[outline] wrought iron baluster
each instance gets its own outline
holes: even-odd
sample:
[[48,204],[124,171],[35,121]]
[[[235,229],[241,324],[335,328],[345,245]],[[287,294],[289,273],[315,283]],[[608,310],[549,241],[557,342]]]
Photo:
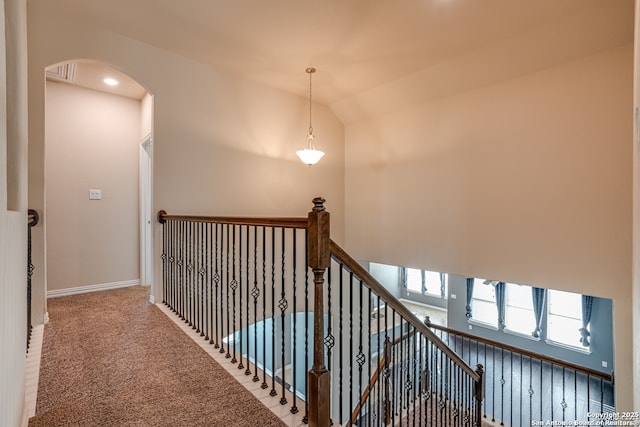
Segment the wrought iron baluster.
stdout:
[[281,361],[282,383],[282,395],[280,401],[280,405],[286,405],[287,401],[286,396],[285,353],[285,334],[286,310],[288,307],[288,302],[286,298],[286,267],[285,263],[286,259],[286,242],[285,229],[284,226],[281,230],[281,298],[278,304],[278,307],[281,312]]
[[198,223],[199,233],[199,239],[200,243],[199,248],[199,266],[198,270],[199,276],[199,297],[198,299],[200,303],[199,308],[199,320],[198,324],[200,331],[200,337],[205,337],[204,308],[206,302],[204,288],[205,290],[205,277],[206,273],[204,257],[204,244],[206,237],[204,233],[204,228],[205,224],[201,223]]
[[349,397],[349,412],[354,408],[353,399],[353,376],[354,378],[353,365],[354,344],[353,341],[353,306],[354,300],[353,296],[354,276],[353,272],[350,272],[349,281],[349,354],[349,385],[348,389]]
[[181,320],[185,320],[184,311],[185,291],[186,287],[185,272],[184,262],[186,239],[186,224],[183,220],[180,223],[181,226],[180,229],[181,234],[180,239],[180,257],[178,262],[179,270],[179,284],[180,288],[178,309],[180,316]]
[[[245,325],[246,353],[246,366],[245,375],[251,375],[250,364],[250,303],[249,299],[250,291],[250,227],[246,225],[245,260],[246,273],[245,277],[246,294],[245,301],[246,321]],[[254,334],[255,332],[255,326],[254,328]]]
[[[163,237],[162,242],[162,251],[161,258],[163,266],[163,293],[162,302],[167,306],[168,292],[168,248],[167,250],[169,225],[166,221],[162,222],[162,233]],[[30,246],[31,235],[30,226],[29,229],[29,233],[28,262],[28,268],[31,263],[31,244]],[[28,280],[30,281],[31,278],[28,274]],[[30,284],[29,286],[29,297],[30,295]]]
[[266,258],[267,254],[266,249],[266,227],[262,226],[262,282],[263,304],[263,314],[262,318],[263,332],[263,355],[262,359],[263,363],[263,381],[261,385],[262,390],[268,388],[267,380],[266,367],[266,344],[267,340],[266,325],[267,321],[266,308],[267,307],[266,302],[267,299],[266,286],[267,281],[266,276]]
[[367,377],[369,380],[367,383],[367,387],[369,394],[367,401],[367,410],[366,412],[367,416],[368,424],[371,425],[372,412],[371,403],[371,399],[373,396],[373,391],[370,386],[371,384],[372,373],[371,370],[372,366],[371,335],[371,319],[372,311],[371,313],[372,292],[371,288],[367,287],[368,291],[367,306],[367,330],[366,334],[367,338],[368,359],[368,373]]
[[305,374],[304,376],[305,380],[304,384],[305,396],[305,414],[303,418],[303,423],[308,423],[309,409],[308,400],[309,402],[308,393],[309,388],[308,385],[309,359],[309,348],[308,344],[309,340],[309,327],[308,323],[309,313],[309,277],[308,254],[308,230],[305,228],[304,235],[305,244],[304,249],[304,260],[305,284],[304,288],[305,296],[304,323],[305,333],[304,348]]
[[[242,231],[243,227],[240,225],[234,227],[234,259],[235,261],[235,251],[236,241],[235,230],[238,229],[238,233],[239,235],[237,240],[238,250],[238,266],[237,270],[238,274],[238,279],[236,283],[236,286],[239,291],[238,303],[237,303],[239,310],[239,328],[236,327],[235,322],[236,301],[235,288],[234,291],[234,325],[233,329],[234,333],[234,360],[236,357],[236,348],[239,347],[239,358],[238,369],[244,369],[244,366],[242,362],[243,346],[243,335],[244,335],[242,327],[243,320],[242,301],[243,264],[242,263]],[[234,261],[234,272],[236,270],[236,266]],[[239,337],[236,344],[236,334]]]
[[211,292],[211,283],[209,279],[211,275],[210,256],[211,252],[210,239],[210,223],[206,223],[204,226],[204,258],[203,262],[205,267],[206,273],[203,279],[203,285],[205,289],[205,301],[203,309],[204,311],[203,316],[203,320],[205,327],[205,341],[210,341],[210,335],[211,331],[209,327],[210,326],[210,322]]
[[340,421],[344,420],[343,413],[343,357],[344,353],[343,344],[343,337],[344,333],[343,324],[343,313],[344,301],[343,288],[344,290],[343,282],[344,266],[340,263],[339,274],[339,335],[338,333],[339,341],[339,376],[338,374],[339,382],[339,419]]
[[567,407],[567,404],[565,398],[565,367],[563,366],[561,371],[562,373],[562,399],[561,403],[562,413],[562,421],[565,421],[565,411]]
[[574,372],[574,416],[575,420],[578,420],[578,415],[577,410],[578,412],[577,401],[578,390],[577,381],[577,375],[578,373],[575,369]]
[[[253,227],[254,234],[253,255],[253,285],[252,294],[254,301],[254,373],[253,382],[259,382],[258,369],[258,300],[260,293],[257,280],[258,272],[258,256],[257,252],[258,248],[258,226]],[[263,318],[263,324],[264,322],[264,316]]]
[[501,387],[501,401],[500,405],[501,415],[500,419],[501,421],[500,425],[504,425],[504,386],[506,382],[505,383],[504,374],[504,350],[502,347],[500,351],[501,355],[500,359],[501,371],[501,377],[500,381]]
[[533,380],[533,361],[532,356],[529,356],[529,386],[530,386],[528,391],[529,395],[529,423],[532,424],[533,418],[533,397],[534,391],[532,382]]
[[543,391],[543,362],[541,359],[540,364],[540,414],[540,420],[543,420]]
[[271,340],[272,344],[272,387],[270,394],[272,397],[277,395],[275,380],[276,376],[275,372],[276,354],[275,346],[276,338],[275,334],[276,330],[275,303],[276,288],[275,281],[275,228],[271,227],[271,234],[271,300],[272,326],[271,330],[272,334]]
[[297,332],[297,292],[296,294],[297,284],[296,268],[297,266],[297,231],[293,228],[291,232],[293,236],[292,243],[292,275],[293,293],[292,300],[293,298],[292,317],[292,332],[291,336],[292,346],[292,379],[291,384],[293,399],[293,403],[290,412],[295,414],[299,411],[297,407],[297,398],[296,394],[297,386],[297,343],[298,339]]
[[510,360],[509,380],[510,392],[510,403],[509,408],[510,420],[510,424],[513,425],[513,371],[513,352],[509,350]]
[[603,413],[604,413],[604,384],[602,379],[599,379],[600,385],[600,412]]
[[363,392],[363,367],[366,360],[365,356],[363,352],[363,293],[364,289],[362,280],[359,280],[359,334],[358,349],[358,353],[356,357],[356,361],[358,364],[358,371],[359,375],[358,380],[359,381],[358,390],[359,391],[358,396],[362,396]]
[[195,326],[193,320],[193,311],[194,297],[193,293],[194,287],[194,273],[193,275],[194,266],[193,262],[194,252],[193,222],[187,222],[187,243],[186,247],[187,251],[187,290],[187,295],[186,317],[187,315],[186,323],[190,326],[195,329]]
[[520,388],[519,397],[520,419],[520,423],[523,424],[523,397],[522,399],[523,393],[523,384],[524,380],[523,373],[523,356],[521,355],[519,356],[520,364],[520,371],[519,382]]
[[214,238],[215,246],[215,271],[214,275],[215,295],[215,308],[214,312],[215,326],[215,341],[214,348],[219,348],[220,346],[219,342],[221,341],[220,338],[221,334],[220,323],[221,312],[218,307],[222,305],[221,299],[219,299],[220,275],[220,271],[219,266],[221,265],[219,249],[219,232],[220,226],[216,222],[215,227],[215,234]]
[[232,254],[230,249],[231,245],[231,240],[236,236],[232,236],[231,228],[231,224],[226,224],[226,266],[225,270],[226,298],[226,330],[227,348],[225,358],[231,358],[230,349],[233,338],[231,330],[230,331],[231,325],[230,317],[231,307],[230,297],[231,291],[230,292],[232,280],[235,280],[235,268],[230,272],[230,263],[235,261],[234,254]]
[[[229,250],[229,240],[231,240],[231,281],[227,281],[227,337],[229,341],[227,344],[227,351],[226,358],[231,358],[231,363],[237,363],[236,354],[236,348],[237,344],[236,339],[236,292],[238,285],[236,278],[236,225],[231,225],[231,236],[227,241],[227,253]],[[230,296],[229,288],[231,289],[232,295],[231,299],[232,309],[232,328],[229,330],[231,323],[229,320],[230,310],[231,309],[229,300]],[[233,342],[233,354],[228,353]],[[229,268],[229,255],[228,258],[227,269]],[[229,233],[229,229],[228,227],[227,233]]]
[[554,367],[553,363],[550,363],[550,370],[551,374],[550,381],[550,387],[551,403],[550,407],[551,411],[550,420],[554,422],[554,388],[555,384],[554,379]]
[[419,403],[418,413],[418,417],[420,424],[426,424],[426,420],[423,419],[423,407],[424,385],[425,380],[424,375],[424,369],[423,348],[424,346],[423,341],[424,339],[422,334],[420,334],[418,344],[418,367],[419,371],[418,376],[418,388],[417,386]]
[[[229,311],[228,298],[228,292],[227,293],[227,301],[225,305],[225,286],[228,291],[229,282],[229,243],[228,224],[220,224],[220,277],[221,281],[220,286],[220,348],[219,352],[222,354],[229,351],[225,350],[224,341],[225,337],[228,336],[228,331],[225,335],[225,311],[227,316],[227,332],[228,330],[228,315]],[[226,252],[225,249],[225,240],[226,242]],[[229,343],[227,343],[228,348]]]

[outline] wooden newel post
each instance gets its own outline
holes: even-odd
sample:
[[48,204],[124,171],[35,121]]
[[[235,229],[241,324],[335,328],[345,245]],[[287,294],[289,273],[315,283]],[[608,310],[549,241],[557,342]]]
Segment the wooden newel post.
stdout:
[[475,372],[479,375],[479,381],[475,383],[475,389],[474,391],[476,403],[475,426],[477,427],[481,427],[482,423],[482,406],[483,396],[484,380],[483,376],[484,372],[482,364],[477,364],[477,368]]
[[314,277],[314,337],[313,350],[314,354],[313,365],[308,374],[309,426],[316,427],[326,427],[330,425],[330,405],[331,393],[330,374],[325,365],[324,340],[324,273],[330,266],[330,214],[325,210],[323,198],[318,197],[313,200],[314,205],[313,209],[308,215],[308,265],[312,269]]

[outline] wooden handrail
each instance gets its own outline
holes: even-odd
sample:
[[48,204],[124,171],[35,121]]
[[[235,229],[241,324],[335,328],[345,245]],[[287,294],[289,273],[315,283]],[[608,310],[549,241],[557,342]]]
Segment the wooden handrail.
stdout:
[[538,359],[552,364],[561,366],[595,377],[614,382],[614,373],[608,374],[556,358],[537,353],[489,339],[481,337],[464,332],[451,329],[441,325],[434,324],[430,322],[429,316],[426,316],[424,322],[426,326],[454,335],[455,335],[499,348],[528,357]]
[[365,269],[339,246],[331,239],[330,246],[331,255],[347,269],[359,277],[368,286],[382,298],[389,307],[390,307],[437,347],[450,359],[475,381],[480,381],[480,375],[476,372],[456,353],[451,349],[430,329],[422,322],[405,306],[381,284]]
[[303,217],[277,217],[273,218],[251,217],[236,217],[214,216],[177,215],[169,215],[165,210],[159,210],[157,217],[158,222],[162,224],[169,220],[178,221],[186,221],[210,223],[219,223],[240,225],[281,227],[290,228],[307,229],[308,219]]

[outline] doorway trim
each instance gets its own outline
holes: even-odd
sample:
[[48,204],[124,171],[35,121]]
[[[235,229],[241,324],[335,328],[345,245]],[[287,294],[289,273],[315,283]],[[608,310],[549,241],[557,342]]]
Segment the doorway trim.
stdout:
[[153,257],[152,204],[152,179],[153,139],[150,133],[142,139],[140,145],[139,167],[140,185],[140,275],[141,284],[145,286],[150,286],[150,302],[155,303],[154,289],[153,284]]

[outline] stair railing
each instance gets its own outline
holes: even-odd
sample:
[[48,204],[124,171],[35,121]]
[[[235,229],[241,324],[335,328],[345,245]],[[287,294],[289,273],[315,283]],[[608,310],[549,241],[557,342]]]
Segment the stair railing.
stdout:
[[[480,426],[482,418],[483,382],[483,368],[479,363],[475,371],[382,285],[363,267],[332,241],[331,246],[332,265],[329,277],[328,294],[337,283],[339,311],[335,315],[339,324],[348,323],[347,332],[339,335],[337,354],[349,354],[350,363],[337,366],[339,382],[346,376],[349,383],[337,388],[342,392],[337,404],[351,408],[359,407],[359,414],[349,413],[349,423],[355,423],[358,419],[358,425],[374,425],[391,424],[431,426],[459,425],[466,426]],[[383,357],[388,364],[382,373],[383,379],[370,388],[369,380],[374,374],[371,370],[372,362]],[[390,394],[391,406],[385,405],[388,389]],[[344,420],[340,406],[337,416],[337,420]],[[368,393],[367,403],[363,403],[360,398]],[[329,312],[334,311],[330,301]],[[388,337],[391,341],[391,347],[387,342]]]
[[[330,220],[322,198],[316,198],[308,218],[243,218],[158,214],[158,220],[163,226],[162,252],[163,302],[227,358],[274,397],[278,396],[282,405],[291,405],[290,412],[298,414],[304,404],[304,421],[313,426],[328,426],[330,422],[342,424],[357,420],[358,425],[382,425],[406,419],[421,420],[419,425],[480,425],[482,410],[482,367],[475,371],[337,245],[330,238]],[[383,347],[405,335],[409,336],[392,348]],[[372,381],[376,367],[382,380]],[[370,389],[369,395],[363,398],[365,387]]]
[[423,322],[468,363],[481,363],[485,368],[485,388],[486,394],[483,417],[505,425],[532,425],[536,422],[557,422],[563,425],[565,421],[598,421],[607,417],[601,414],[614,411],[614,372],[604,373],[562,360],[435,324],[426,316]]
[[34,269],[34,266],[32,262],[32,228],[38,224],[39,220],[39,215],[37,211],[29,208],[28,213],[28,218],[27,226],[28,224],[27,239],[27,320],[27,342],[26,347],[27,353],[29,349],[32,330],[33,329],[32,322],[32,277]]

